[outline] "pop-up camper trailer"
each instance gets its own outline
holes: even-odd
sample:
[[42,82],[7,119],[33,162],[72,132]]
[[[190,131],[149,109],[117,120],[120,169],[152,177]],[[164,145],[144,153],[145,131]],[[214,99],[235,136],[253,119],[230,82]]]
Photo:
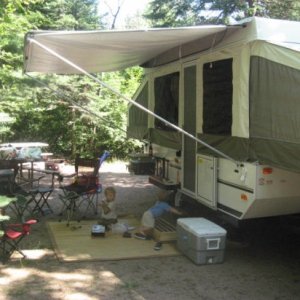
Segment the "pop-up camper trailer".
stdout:
[[[180,173],[182,193],[211,208],[220,211],[238,219],[244,219],[300,213],[300,159],[300,37],[298,33],[300,29],[300,23],[265,19],[255,18],[229,35],[225,32],[214,35],[209,49],[181,58],[180,52],[189,51],[195,44],[183,45],[151,60],[144,65],[152,68],[146,69],[146,78],[134,98],[169,121],[178,125],[233,159],[225,158],[158,121],[137,110],[134,106],[130,106],[128,133],[150,138],[154,149],[154,154],[167,159],[167,183],[178,181],[178,173]],[[181,157],[176,156],[177,150],[181,150]]]
[[180,183],[179,193],[237,220],[300,213],[300,35],[300,23],[287,21],[258,18],[251,18],[233,26],[201,26],[197,27],[124,32],[55,33],[35,32],[27,34],[25,52],[25,72],[61,73],[66,74],[111,71],[139,64],[145,68],[145,78],[129,107],[128,122],[128,136],[147,140],[152,143],[154,155],[166,161],[164,172],[159,174],[163,177],[159,184],[165,183],[166,187]]

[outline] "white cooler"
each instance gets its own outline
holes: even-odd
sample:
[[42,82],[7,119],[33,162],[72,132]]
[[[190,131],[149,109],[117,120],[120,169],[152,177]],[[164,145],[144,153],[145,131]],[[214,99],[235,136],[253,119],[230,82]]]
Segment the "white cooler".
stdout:
[[177,248],[195,263],[198,264],[209,264],[222,263],[224,259],[224,255],[226,242],[226,230],[214,223],[204,218],[181,218],[177,220],[177,226],[176,230],[177,238]]

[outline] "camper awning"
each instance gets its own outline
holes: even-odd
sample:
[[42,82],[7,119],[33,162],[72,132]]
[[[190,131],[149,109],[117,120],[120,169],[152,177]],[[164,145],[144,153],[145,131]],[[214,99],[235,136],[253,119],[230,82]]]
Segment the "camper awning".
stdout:
[[202,49],[212,47],[212,43],[216,43],[216,38],[221,39],[229,28],[223,25],[215,25],[211,26],[204,26],[192,27],[121,31],[90,31],[44,32],[42,31],[30,32],[26,35],[25,44],[25,72],[55,73],[58,74],[75,74],[80,72],[62,61],[33,42],[36,41],[60,55],[90,73],[115,71],[124,69],[133,66],[142,65],[151,60],[151,59],[172,49],[177,49],[177,60],[182,54],[181,46],[188,43],[192,43],[198,40],[197,45],[193,44],[194,50],[198,51]]

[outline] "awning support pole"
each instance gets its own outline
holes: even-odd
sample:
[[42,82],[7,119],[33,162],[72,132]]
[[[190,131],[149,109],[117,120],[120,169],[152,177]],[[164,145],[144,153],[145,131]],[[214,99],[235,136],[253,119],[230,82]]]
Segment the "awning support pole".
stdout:
[[118,91],[108,85],[89,73],[85,70],[71,61],[62,56],[48,47],[37,41],[31,38],[28,38],[28,41],[35,44],[43,49],[72,67],[101,85],[111,91],[118,96],[147,113],[174,129],[189,137],[202,145],[208,148],[219,155],[231,161],[237,165],[241,164],[240,163],[224,153],[213,147],[196,137],[179,127],[166,120],[143,106],[135,101],[123,95]]

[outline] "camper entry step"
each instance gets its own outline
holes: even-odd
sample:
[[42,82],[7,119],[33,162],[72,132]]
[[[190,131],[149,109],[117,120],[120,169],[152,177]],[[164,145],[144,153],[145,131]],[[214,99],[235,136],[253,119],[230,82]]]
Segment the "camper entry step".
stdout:
[[164,242],[171,241],[175,241],[176,239],[176,225],[173,224],[169,222],[169,221],[162,218],[158,218],[155,223],[154,234],[154,239],[160,241]]

